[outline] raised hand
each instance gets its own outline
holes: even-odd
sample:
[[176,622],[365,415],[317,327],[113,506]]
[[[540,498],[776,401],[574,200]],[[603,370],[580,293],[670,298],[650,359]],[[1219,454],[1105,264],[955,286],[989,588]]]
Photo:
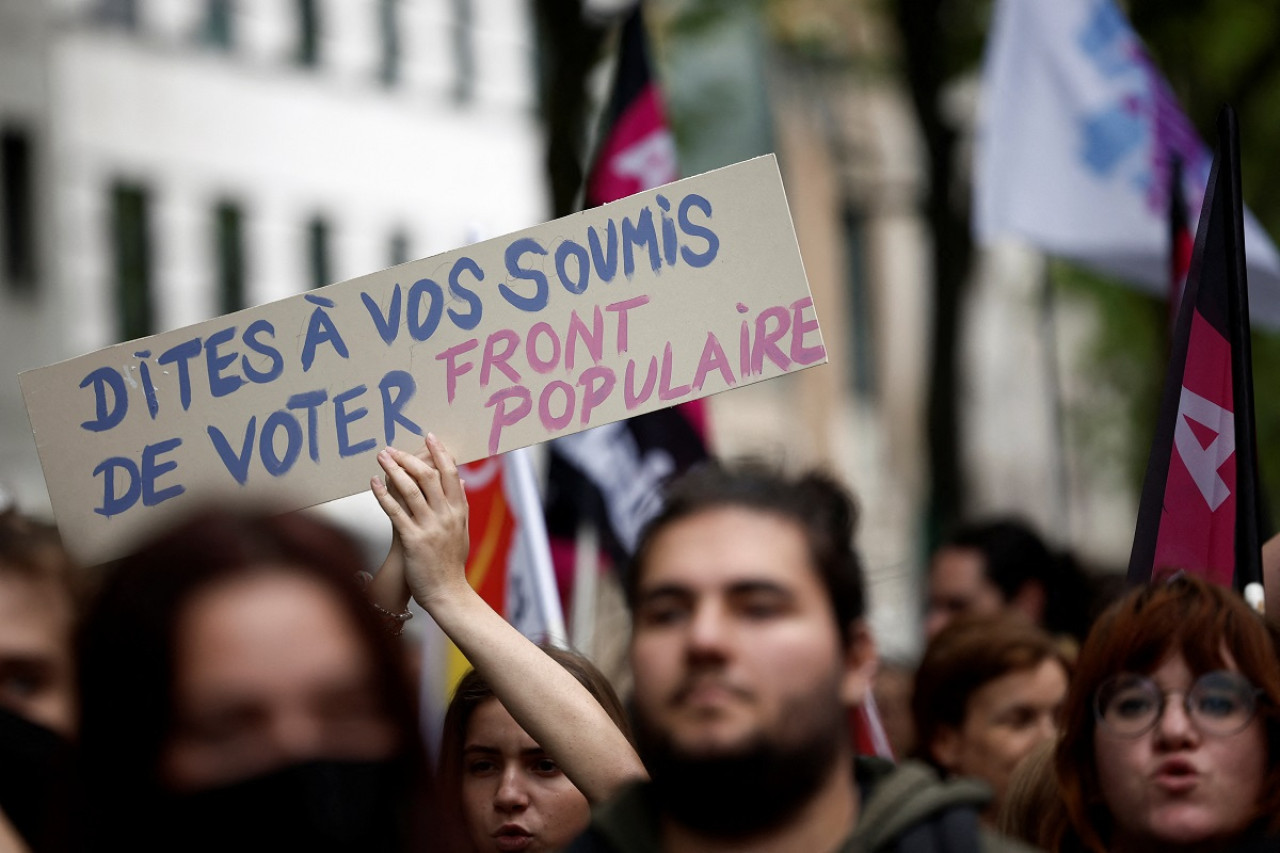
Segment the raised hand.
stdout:
[[423,455],[412,454],[389,447],[379,453],[378,460],[386,475],[386,483],[379,477],[370,481],[373,493],[392,524],[394,533],[393,549],[383,569],[389,568],[398,547],[408,589],[418,603],[428,610],[430,601],[438,596],[461,592],[466,585],[465,567],[469,544],[467,499],[455,460],[436,435],[428,434]]

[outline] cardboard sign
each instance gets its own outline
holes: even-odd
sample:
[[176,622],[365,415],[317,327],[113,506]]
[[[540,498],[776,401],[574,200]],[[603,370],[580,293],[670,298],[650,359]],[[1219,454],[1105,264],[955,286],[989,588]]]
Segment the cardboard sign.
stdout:
[[379,470],[375,456],[385,444],[415,450],[428,430],[438,434],[463,463],[827,361],[775,159],[767,156],[694,177],[516,233],[21,374],[20,381],[57,521],[69,550],[87,564],[112,558],[202,500],[251,498],[281,509],[295,509],[363,491]]

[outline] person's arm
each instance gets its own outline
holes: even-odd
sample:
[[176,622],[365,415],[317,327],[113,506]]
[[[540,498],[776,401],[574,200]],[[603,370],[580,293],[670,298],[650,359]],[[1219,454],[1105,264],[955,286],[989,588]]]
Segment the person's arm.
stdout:
[[4,812],[0,809],[0,853],[29,853],[29,849]]
[[[413,598],[428,612],[490,684],[496,697],[534,740],[550,755],[590,802],[604,801],[629,782],[648,777],[633,747],[592,694],[577,679],[515,629],[471,588],[464,573],[469,546],[467,501],[455,461],[437,437],[427,435],[427,460],[389,447],[377,457],[388,479],[374,478],[371,489],[391,521],[399,542],[400,556],[390,555],[384,569],[401,567]],[[389,587],[394,578],[389,575],[383,587]]]

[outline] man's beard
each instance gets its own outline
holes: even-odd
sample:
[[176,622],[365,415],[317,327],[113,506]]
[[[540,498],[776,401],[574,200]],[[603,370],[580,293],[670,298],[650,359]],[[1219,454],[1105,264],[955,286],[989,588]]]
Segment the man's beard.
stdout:
[[816,697],[791,703],[781,716],[786,731],[756,733],[747,741],[730,749],[701,754],[675,745],[669,734],[653,725],[637,707],[634,717],[636,739],[641,757],[652,778],[652,789],[659,812],[698,833],[721,838],[744,838],[782,826],[800,810],[828,779],[847,742],[844,707],[837,698]]

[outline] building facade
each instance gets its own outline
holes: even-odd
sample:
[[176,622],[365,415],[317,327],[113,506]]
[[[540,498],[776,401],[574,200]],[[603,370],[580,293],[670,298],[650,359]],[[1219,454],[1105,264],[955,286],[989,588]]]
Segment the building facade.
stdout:
[[262,0],[253,3],[212,0],[0,0],[0,147],[3,191],[0,209],[0,360],[7,378],[0,386],[0,481],[28,512],[47,513],[47,498],[17,381],[17,373],[137,337],[160,332],[536,224],[548,218],[536,97],[536,50],[531,6],[524,0]]

